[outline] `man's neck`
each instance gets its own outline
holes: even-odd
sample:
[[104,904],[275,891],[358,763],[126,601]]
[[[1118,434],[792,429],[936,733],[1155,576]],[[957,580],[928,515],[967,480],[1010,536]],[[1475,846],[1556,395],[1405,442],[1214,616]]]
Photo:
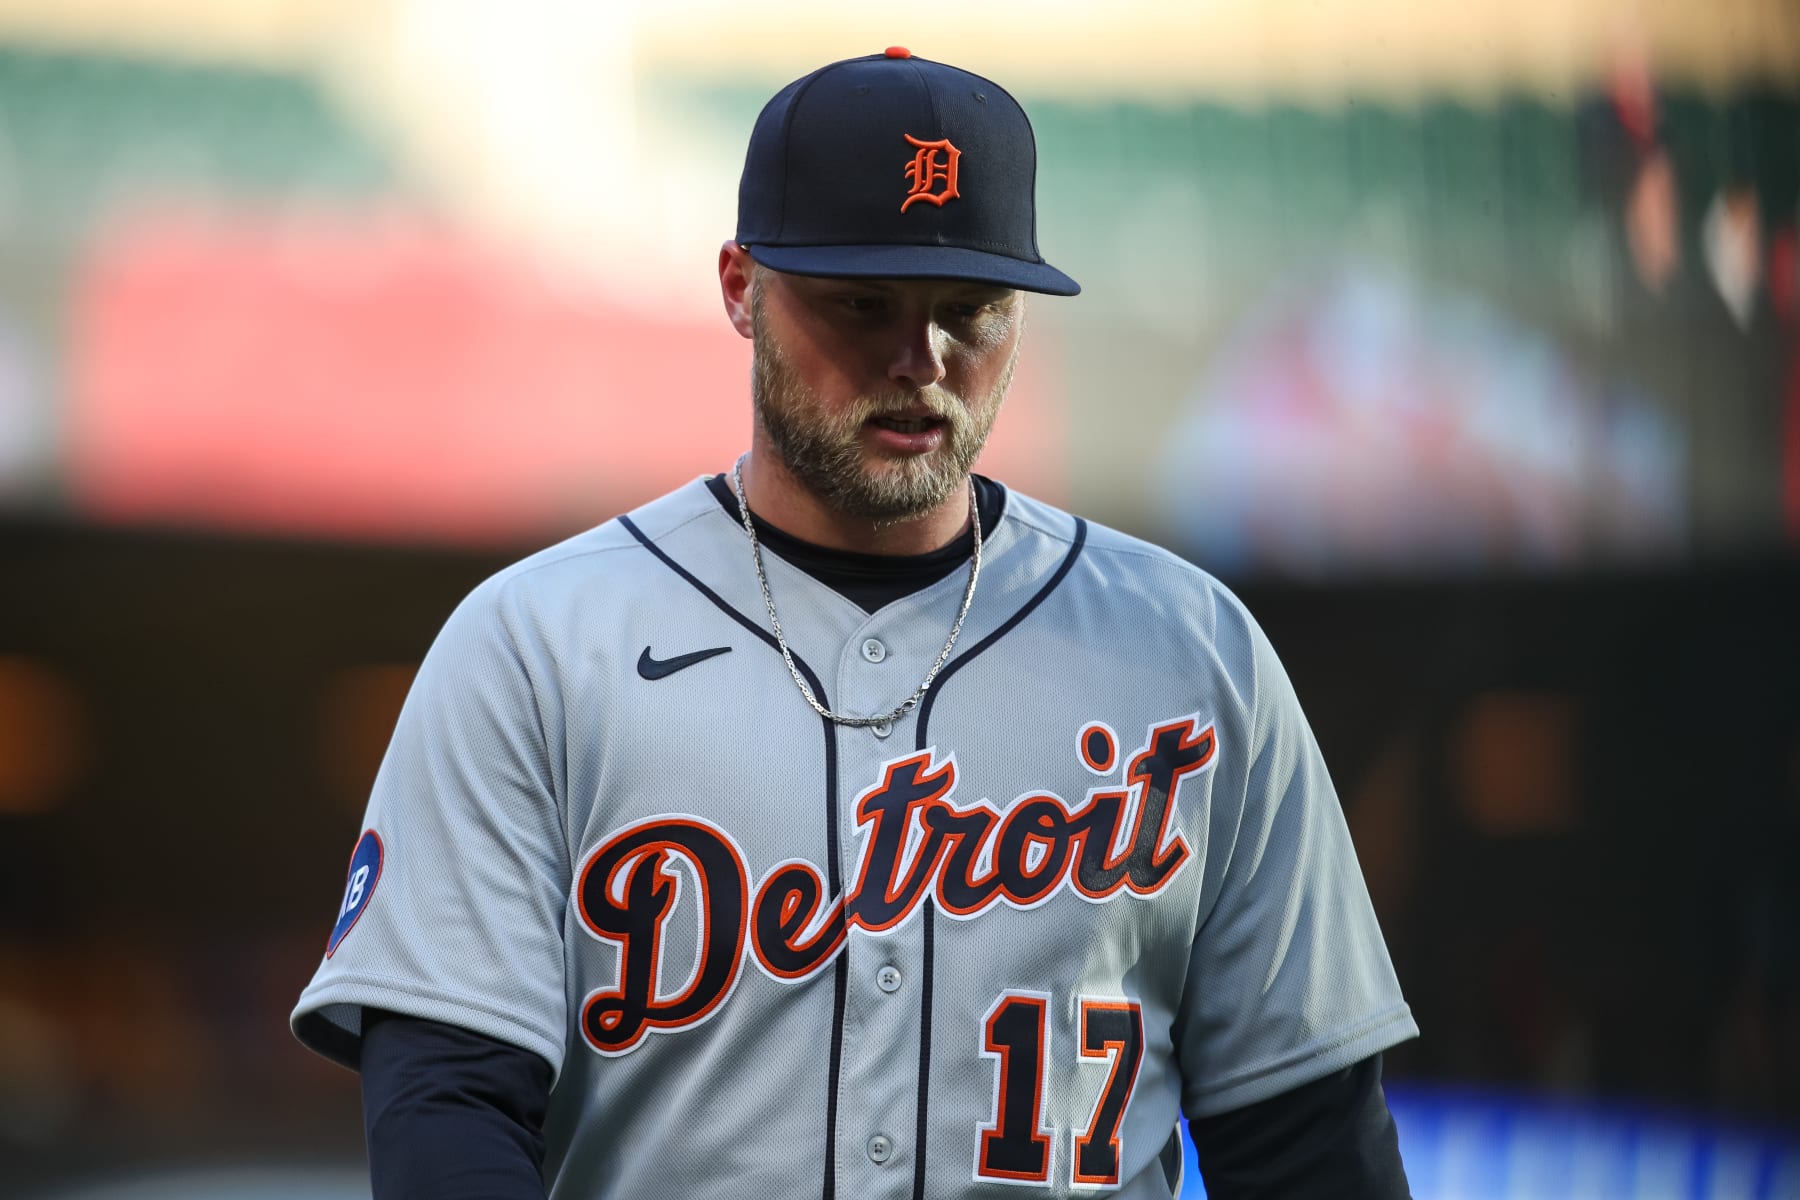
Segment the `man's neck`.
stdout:
[[756,515],[797,538],[827,548],[882,555],[914,555],[928,553],[952,542],[970,527],[971,486],[967,481],[938,506],[918,516],[889,521],[850,515],[833,508],[797,479],[774,454],[756,447],[745,462],[742,473],[749,506]]

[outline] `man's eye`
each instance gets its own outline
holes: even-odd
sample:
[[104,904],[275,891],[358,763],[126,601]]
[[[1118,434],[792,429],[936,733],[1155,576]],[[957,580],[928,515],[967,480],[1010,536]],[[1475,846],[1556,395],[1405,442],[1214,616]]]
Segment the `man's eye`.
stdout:
[[843,307],[855,313],[870,314],[881,311],[884,306],[884,300],[880,297],[869,295],[855,295],[841,297],[839,302]]

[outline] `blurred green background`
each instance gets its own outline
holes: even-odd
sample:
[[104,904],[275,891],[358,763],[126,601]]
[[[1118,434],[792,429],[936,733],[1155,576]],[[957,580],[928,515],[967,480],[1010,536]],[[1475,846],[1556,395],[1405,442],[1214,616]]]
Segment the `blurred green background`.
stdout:
[[747,349],[720,318],[713,274],[754,112],[778,86],[821,63],[899,44],[1002,80],[1029,108],[1039,140],[1040,245],[1085,294],[1033,303],[1024,362],[983,469],[1015,486],[1168,545],[1233,584],[1273,635],[1327,752],[1421,1038],[1388,1058],[1404,1144],[1419,1197],[1800,1196],[1800,51],[1800,11],[1784,1],[1518,0],[1508,5],[1217,0],[1187,6],[923,2],[878,20],[846,6],[286,0],[0,0],[0,1194],[354,1196],[362,1185],[355,1080],[292,1043],[284,1019],[319,957],[371,777],[414,666],[456,599],[499,565],[731,461],[748,441]]

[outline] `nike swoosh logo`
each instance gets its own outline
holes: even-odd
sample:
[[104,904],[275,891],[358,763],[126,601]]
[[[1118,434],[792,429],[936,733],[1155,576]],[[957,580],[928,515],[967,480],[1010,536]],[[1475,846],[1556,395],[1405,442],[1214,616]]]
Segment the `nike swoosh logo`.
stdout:
[[730,652],[729,646],[706,649],[659,660],[652,656],[650,647],[646,646],[637,662],[637,670],[640,676],[647,680],[658,680],[713,657]]

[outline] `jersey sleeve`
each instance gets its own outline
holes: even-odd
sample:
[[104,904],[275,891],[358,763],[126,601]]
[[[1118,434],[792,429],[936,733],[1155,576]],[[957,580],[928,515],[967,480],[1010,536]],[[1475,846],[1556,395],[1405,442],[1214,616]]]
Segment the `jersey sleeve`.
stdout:
[[1184,1108],[1190,1118],[1205,1117],[1255,1103],[1337,1071],[1418,1034],[1379,929],[1333,785],[1290,682],[1264,634],[1241,608],[1222,606],[1220,641],[1234,641],[1249,669],[1239,686],[1244,716],[1230,723],[1243,747],[1235,754],[1222,742],[1207,860],[1221,881],[1197,933],[1175,1031],[1184,1084]]
[[365,1006],[458,1026],[537,1053],[559,1072],[565,1047],[564,921],[571,866],[546,729],[546,665],[533,649],[538,643],[526,605],[500,578],[484,584],[459,606],[437,638],[413,682],[377,777],[324,957],[292,1016],[292,1028],[303,1044],[354,1068],[360,1053],[361,1014]]

